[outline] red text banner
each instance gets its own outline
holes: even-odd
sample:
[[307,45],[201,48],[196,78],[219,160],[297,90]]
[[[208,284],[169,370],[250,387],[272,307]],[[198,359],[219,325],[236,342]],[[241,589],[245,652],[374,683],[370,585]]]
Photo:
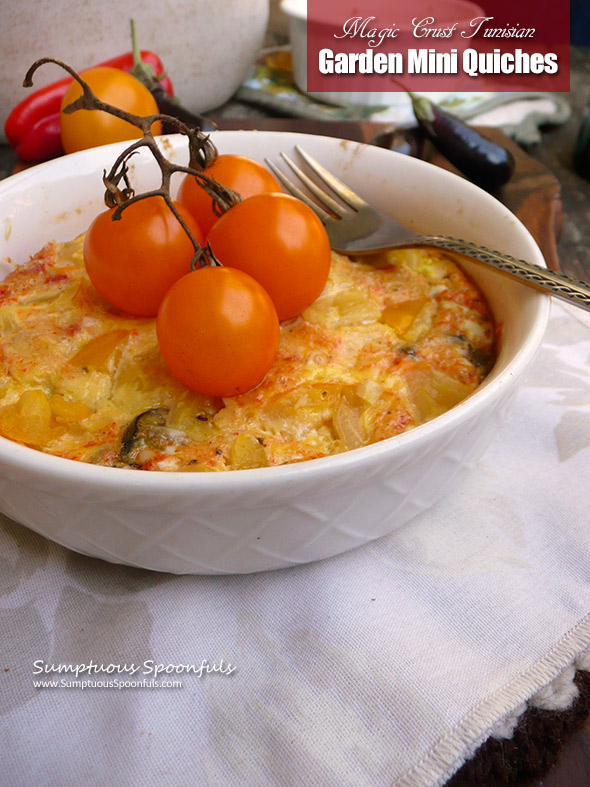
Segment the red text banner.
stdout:
[[400,90],[481,92],[494,91],[569,91],[569,2],[556,3],[545,0],[482,0],[477,3],[466,0],[378,0],[363,3],[338,0],[307,0],[307,88],[309,92],[395,92]]

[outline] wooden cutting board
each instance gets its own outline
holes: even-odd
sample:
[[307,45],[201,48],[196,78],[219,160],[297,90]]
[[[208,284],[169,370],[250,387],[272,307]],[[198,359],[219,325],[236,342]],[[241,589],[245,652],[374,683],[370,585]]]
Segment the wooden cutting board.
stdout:
[[[544,254],[548,267],[559,271],[557,244],[562,222],[561,188],[557,179],[543,164],[528,154],[502,131],[496,128],[483,128],[479,130],[488,137],[510,149],[516,160],[515,171],[509,183],[493,194],[515,213],[532,234]],[[386,128],[388,124],[369,122],[335,121],[317,121],[295,118],[222,118],[215,119],[221,130],[250,129],[285,131],[319,134],[369,143],[378,132]],[[425,149],[424,158],[432,163],[459,174],[457,170],[429,144]]]

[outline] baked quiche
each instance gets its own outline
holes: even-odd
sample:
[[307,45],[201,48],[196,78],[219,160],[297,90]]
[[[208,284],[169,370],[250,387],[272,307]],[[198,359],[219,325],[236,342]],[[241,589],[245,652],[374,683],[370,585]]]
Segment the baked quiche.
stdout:
[[330,277],[322,295],[299,317],[282,323],[278,358],[259,387],[231,399],[204,397],[186,388],[171,375],[160,356],[154,320],[131,317],[113,308],[97,293],[86,276],[82,254],[82,237],[65,244],[50,243],[30,261],[10,273],[0,285],[0,435],[56,456],[102,465],[159,471],[218,471],[279,465],[327,456],[393,437],[441,414],[468,396],[484,379],[494,360],[495,324],[484,297],[453,260],[437,249],[396,250],[376,257],[352,259],[333,253]]

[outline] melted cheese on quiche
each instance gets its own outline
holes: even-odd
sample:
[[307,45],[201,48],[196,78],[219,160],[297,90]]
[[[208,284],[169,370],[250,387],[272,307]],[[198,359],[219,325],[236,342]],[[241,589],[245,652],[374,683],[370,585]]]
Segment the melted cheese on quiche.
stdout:
[[484,297],[453,262],[439,250],[397,250],[377,257],[350,259],[333,253],[330,278],[321,296],[299,317],[282,324],[278,359],[259,387],[245,394],[224,400],[202,396],[183,387],[166,368],[158,349],[154,320],[130,317],[110,306],[94,289],[85,274],[80,239],[68,244],[51,244],[0,283],[0,435],[58,456],[99,464],[155,470],[222,470],[275,465],[330,455],[388,438],[433,418],[461,401],[478,386],[493,363],[494,325]]

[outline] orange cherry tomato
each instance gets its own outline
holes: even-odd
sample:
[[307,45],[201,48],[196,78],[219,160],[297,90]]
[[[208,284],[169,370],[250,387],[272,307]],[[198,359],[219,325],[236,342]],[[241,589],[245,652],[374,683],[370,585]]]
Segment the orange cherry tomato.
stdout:
[[[142,138],[142,131],[128,122],[102,111],[81,109],[69,114],[61,113],[61,132],[63,147],[66,153],[70,153],[116,142]],[[97,97],[103,101],[134,114],[142,116],[159,113],[155,99],[147,88],[133,76],[117,68],[109,67],[96,67],[80,74]],[[75,80],[67,90],[62,100],[62,109],[83,94],[82,88]],[[162,124],[158,121],[152,125],[152,133],[162,134]]]
[[204,395],[228,397],[246,392],[260,383],[273,364],[277,353],[279,338],[279,322],[273,304],[265,290],[251,277],[238,270],[222,267],[206,267],[192,272],[177,281],[165,295],[157,315],[157,335],[161,353],[171,372],[186,386]]
[[[140,200],[126,208],[117,222],[112,220],[114,209],[107,210],[95,218],[86,234],[83,247],[85,267],[91,282],[102,296],[114,306],[136,316],[155,316],[163,297],[174,282],[190,271],[190,265],[195,250],[188,236],[162,197],[156,196]],[[203,236],[194,219],[180,205],[175,205],[197,242],[203,245]]]
[[[281,187],[277,180],[264,166],[253,160],[239,155],[229,154],[219,155],[211,166],[204,170],[204,174],[238,193],[244,199],[253,195],[269,192],[281,192]],[[213,210],[211,197],[197,182],[194,177],[187,175],[181,183],[178,194],[177,199],[192,214],[206,234],[219,217]]]
[[207,239],[215,255],[221,264],[240,269],[253,277],[266,289],[274,303],[280,320],[286,320],[299,314],[319,296],[325,285],[329,274],[331,254],[329,241],[324,226],[310,208],[296,198],[283,194],[259,194],[244,200],[227,211],[210,230]]

